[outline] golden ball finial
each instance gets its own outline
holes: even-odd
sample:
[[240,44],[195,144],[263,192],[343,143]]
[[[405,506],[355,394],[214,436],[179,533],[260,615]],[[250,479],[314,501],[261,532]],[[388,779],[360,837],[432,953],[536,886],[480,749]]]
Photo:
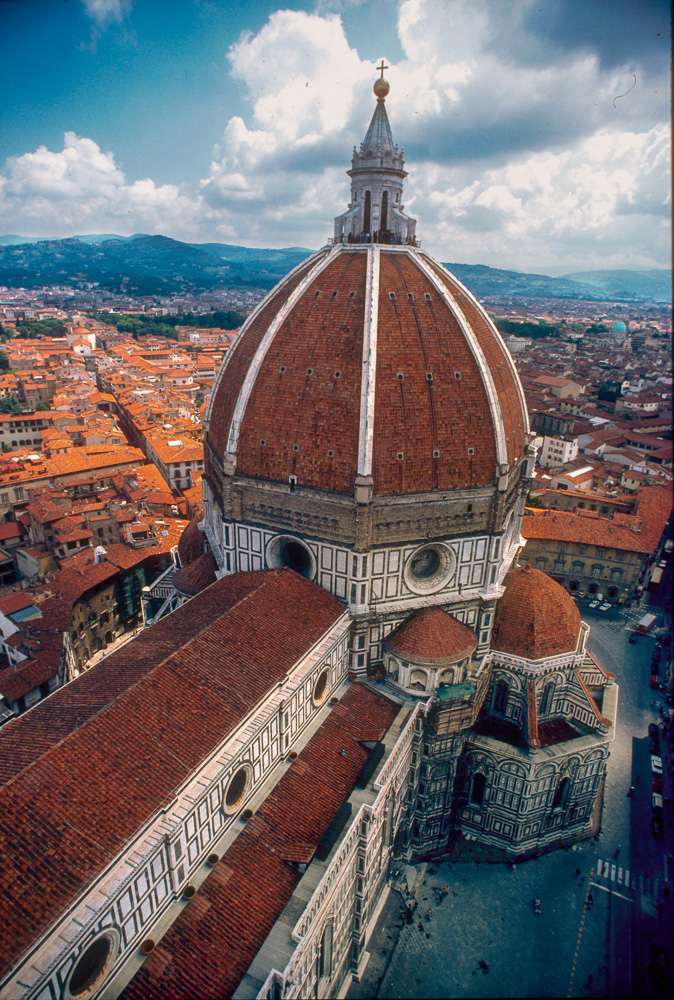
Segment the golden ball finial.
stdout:
[[387,80],[382,77],[375,82],[373,89],[378,100],[383,100],[389,92],[390,86]]

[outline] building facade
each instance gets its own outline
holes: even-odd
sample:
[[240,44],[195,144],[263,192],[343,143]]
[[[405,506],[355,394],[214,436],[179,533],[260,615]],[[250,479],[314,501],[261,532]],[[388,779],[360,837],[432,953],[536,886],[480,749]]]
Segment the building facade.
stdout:
[[[403,156],[395,146],[385,108],[388,85],[383,77],[375,83],[376,107],[365,141],[352,162],[350,207],[336,222],[334,239],[282,280],[249,316],[217,375],[205,422],[204,512],[180,548],[174,600],[167,594],[151,628],[0,732],[0,843],[5,857],[15,859],[0,872],[0,912],[12,934],[0,934],[0,987],[7,998],[55,998],[220,996],[276,998],[340,996],[367,961],[367,944],[399,861],[441,857],[475,841],[509,860],[575,841],[594,832],[615,715],[617,686],[586,651],[587,631],[569,594],[538,570],[515,567],[535,455],[521,386],[509,352],[476,298],[417,245],[414,221],[403,215]],[[55,881],[43,858],[55,858],[62,876]]]

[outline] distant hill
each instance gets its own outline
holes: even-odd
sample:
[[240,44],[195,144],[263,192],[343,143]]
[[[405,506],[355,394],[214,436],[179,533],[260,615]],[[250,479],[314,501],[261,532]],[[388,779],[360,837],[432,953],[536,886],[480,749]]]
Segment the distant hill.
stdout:
[[285,250],[257,250],[218,244],[192,245],[161,236],[140,235],[86,242],[80,237],[0,246],[0,285],[35,287],[52,284],[71,286],[92,282],[105,289],[141,295],[242,287],[269,289],[293,267],[313,251],[297,248]]
[[[6,235],[0,237],[0,246],[7,245],[15,245],[27,243],[35,243],[45,241],[53,242],[60,238],[52,237],[28,237],[17,235]],[[113,239],[118,240],[132,239],[136,237],[125,237],[114,234],[91,234],[87,235],[76,235],[70,238],[79,240],[86,243],[98,243]]]
[[672,273],[671,269],[641,271],[619,270],[605,270],[573,273],[565,276],[565,278],[590,285],[600,290],[612,299],[633,298],[655,302],[672,302]]
[[596,286],[564,278],[554,278],[549,276],[492,268],[482,265],[472,265],[457,263],[444,263],[445,267],[449,270],[479,298],[496,295],[541,298],[566,298],[598,301],[606,297]]
[[[313,252],[306,248],[262,249],[215,243],[186,243],[159,235],[137,234],[127,237],[110,234],[91,234],[62,239],[40,239],[9,235],[0,237],[0,285],[35,287],[45,285],[79,286],[83,283],[97,283],[101,288],[138,295],[195,292],[217,288],[270,288],[294,267]],[[594,300],[671,302],[671,271],[598,271],[556,277],[449,262],[447,267],[479,297],[500,296]]]

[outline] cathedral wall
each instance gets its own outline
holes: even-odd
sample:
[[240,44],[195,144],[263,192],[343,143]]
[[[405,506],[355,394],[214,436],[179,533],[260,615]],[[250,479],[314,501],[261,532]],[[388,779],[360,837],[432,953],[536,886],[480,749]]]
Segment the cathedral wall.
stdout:
[[355,817],[329,861],[327,867],[292,932],[292,941],[296,943],[284,969],[271,968],[258,998],[268,997],[273,986],[285,1000],[314,996],[320,998],[337,996],[344,987],[346,977],[362,968],[366,947],[387,894],[391,860],[407,848],[421,764],[421,747],[426,706],[419,704],[413,711],[373,784],[375,796],[371,802],[362,802]]
[[[282,564],[279,547],[285,539],[300,542],[311,555],[304,574],[349,605],[359,627],[372,618],[367,640],[363,644],[363,662],[354,665],[364,668],[367,654],[381,660],[380,643],[385,634],[416,608],[434,604],[445,606],[460,620],[479,631],[480,645],[487,645],[491,623],[491,608],[482,615],[478,609],[481,600],[494,600],[500,593],[500,581],[516,553],[519,537],[511,533],[506,551],[501,538],[482,535],[465,538],[452,538],[421,547],[416,545],[391,545],[360,554],[348,548],[307,537],[240,523],[221,522],[219,538],[211,531],[206,534],[219,548],[224,573],[245,572]],[[413,558],[422,548],[443,562],[436,579],[416,578],[412,568]]]
[[348,621],[345,615],[295,667],[285,682],[260,702],[255,714],[244,721],[191,777],[188,785],[137,837],[51,930],[2,986],[2,998],[33,998],[47,1000],[70,998],[69,981],[84,951],[97,939],[107,935],[110,951],[101,986],[128,964],[127,979],[136,972],[142,958],[139,948],[142,942],[161,933],[161,929],[176,916],[190,893],[189,887],[199,885],[211,870],[206,858],[215,853],[220,857],[241,830],[241,812],[266,796],[265,784],[279,779],[288,753],[318,725],[331,695],[345,679],[349,668]]
[[515,856],[581,838],[590,832],[593,812],[602,789],[609,749],[608,742],[599,737],[587,737],[536,753],[533,759],[527,759],[526,753],[506,753],[504,745],[483,737],[468,743],[462,769],[460,797],[464,805],[459,816],[460,830],[464,837],[499,848]]

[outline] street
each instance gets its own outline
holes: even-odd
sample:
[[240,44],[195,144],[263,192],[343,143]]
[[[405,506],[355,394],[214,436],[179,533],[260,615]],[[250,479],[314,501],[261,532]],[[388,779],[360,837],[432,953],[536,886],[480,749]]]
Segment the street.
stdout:
[[[661,918],[667,868],[662,840],[656,840],[651,831],[651,779],[647,732],[649,723],[659,721],[664,698],[649,686],[651,657],[656,641],[655,632],[629,644],[629,635],[656,595],[644,595],[642,607],[601,612],[579,601],[581,615],[591,626],[589,647],[604,667],[617,675],[620,690],[617,732],[609,760],[601,835],[596,838],[515,866],[468,861],[424,864],[406,868],[409,885],[417,888],[418,909],[412,925],[401,920],[401,896],[392,891],[369,945],[371,959],[362,981],[351,985],[349,998],[538,996],[545,997],[653,996],[669,994],[662,984],[659,989],[647,971],[650,941],[664,935]],[[543,912],[535,914],[532,902],[539,895]],[[665,622],[661,606],[651,608],[660,615],[656,628]],[[448,889],[445,898],[433,889]]]

